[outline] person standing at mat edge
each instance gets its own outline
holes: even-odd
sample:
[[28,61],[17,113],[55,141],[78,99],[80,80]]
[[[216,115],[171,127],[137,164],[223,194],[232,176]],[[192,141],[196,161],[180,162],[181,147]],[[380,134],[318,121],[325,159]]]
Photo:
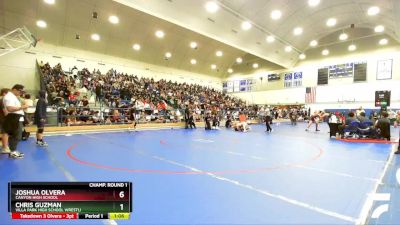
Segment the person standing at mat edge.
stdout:
[[[399,112],[398,110],[396,119],[395,124],[395,128],[397,128],[397,127],[400,123],[400,110]],[[400,154],[400,137],[399,138],[398,148],[397,151],[396,150],[395,154]],[[400,134],[398,135],[400,136]]]
[[9,148],[10,150],[9,157],[18,159],[19,158],[23,158],[23,153],[18,152],[16,149],[21,138],[22,134],[22,123],[24,120],[24,109],[29,107],[26,105],[21,106],[21,102],[17,99],[23,93],[24,85],[17,84],[12,87],[12,89],[4,96],[3,101],[4,107],[7,112],[3,126],[4,131],[9,135]]
[[36,106],[36,110],[34,116],[34,121],[37,126],[37,130],[36,135],[37,140],[36,144],[41,147],[45,147],[49,145],[43,140],[43,135],[45,123],[47,117],[46,114],[47,104],[46,95],[46,91],[41,90],[40,92],[39,90],[39,99]]
[[399,138],[398,148],[397,151],[393,154],[400,154],[400,136]]
[[1,88],[0,99],[0,130],[2,142],[2,149],[1,153],[8,154],[10,153],[10,151],[8,143],[8,134],[4,132],[3,125],[5,119],[6,111],[4,107],[3,101],[3,97],[9,92],[9,89],[5,88],[3,88],[2,90]]
[[270,125],[272,121],[271,113],[268,109],[265,113],[266,115],[265,117],[266,129],[267,127],[266,132],[272,132],[272,129]]

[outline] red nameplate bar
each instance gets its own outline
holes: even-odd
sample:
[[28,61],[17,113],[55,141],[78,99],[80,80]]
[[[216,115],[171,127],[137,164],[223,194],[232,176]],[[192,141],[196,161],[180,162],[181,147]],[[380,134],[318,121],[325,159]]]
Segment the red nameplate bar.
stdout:
[[63,220],[74,219],[78,219],[78,213],[12,213],[12,219],[23,219],[32,220],[36,219],[45,220],[55,220],[59,219]]

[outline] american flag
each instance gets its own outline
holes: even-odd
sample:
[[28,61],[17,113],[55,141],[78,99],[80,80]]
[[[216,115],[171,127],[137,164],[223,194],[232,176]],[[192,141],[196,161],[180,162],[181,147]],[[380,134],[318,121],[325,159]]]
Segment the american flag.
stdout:
[[315,103],[316,101],[316,87],[306,87],[305,99],[305,103]]

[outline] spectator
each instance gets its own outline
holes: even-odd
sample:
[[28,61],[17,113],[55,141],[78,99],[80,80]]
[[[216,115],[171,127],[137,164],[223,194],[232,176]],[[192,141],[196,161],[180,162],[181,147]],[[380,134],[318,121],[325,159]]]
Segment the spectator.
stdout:
[[2,142],[2,149],[1,153],[8,154],[10,153],[10,151],[8,143],[8,134],[4,131],[3,126],[4,121],[7,113],[4,107],[3,100],[4,96],[9,92],[9,89],[5,88],[2,88],[0,94],[0,130]]
[[[78,72],[78,76],[74,79],[64,74],[59,63],[53,68],[47,63],[41,67],[45,85],[50,96],[51,104],[60,104],[64,99],[68,99],[75,105],[79,104],[78,93],[75,94],[76,90],[83,91],[87,88],[87,93],[96,92],[96,103],[101,102],[112,108],[124,107],[129,108],[133,106],[138,112],[145,111],[147,115],[155,114],[154,110],[158,110],[159,114],[167,116],[172,111],[184,109],[186,104],[193,106],[194,113],[204,114],[205,111],[212,110],[213,114],[230,110],[242,109],[248,113],[250,117],[254,117],[257,113],[257,107],[247,106],[242,100],[235,98],[213,89],[196,85],[167,81],[163,79],[156,81],[151,78],[140,78],[135,75],[128,76],[127,74],[119,73],[113,69],[109,70],[106,74],[101,74],[99,70],[94,69],[92,73],[86,68]],[[76,112],[78,120],[80,118],[79,114],[87,113],[83,110]],[[129,102],[125,102],[125,106],[121,103],[128,99],[132,100]],[[81,82],[74,82],[77,78]],[[121,111],[121,116],[125,113]]]
[[12,87],[11,91],[6,94],[3,99],[3,103],[5,108],[8,113],[5,118],[5,120],[3,124],[3,128],[5,132],[9,135],[9,146],[10,152],[9,156],[16,159],[23,158],[23,154],[16,150],[19,142],[22,136],[22,123],[24,120],[24,109],[29,107],[26,105],[22,105],[18,98],[23,93],[24,85],[17,84]]

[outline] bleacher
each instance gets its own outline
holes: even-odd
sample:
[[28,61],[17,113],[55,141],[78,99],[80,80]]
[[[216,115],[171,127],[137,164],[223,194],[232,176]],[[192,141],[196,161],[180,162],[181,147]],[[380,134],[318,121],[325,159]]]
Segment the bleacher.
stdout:
[[[135,75],[129,75],[110,69],[106,74],[102,74],[97,70],[90,71],[84,68],[74,75],[70,72],[62,70],[61,63],[52,67],[48,64],[38,65],[41,78],[41,85],[48,93],[50,106],[57,111],[57,125],[68,126],[102,124],[129,124],[135,119],[142,123],[152,122],[156,123],[179,122],[183,120],[184,109],[187,107],[196,114],[196,121],[201,121],[204,114],[210,112],[222,119],[226,113],[243,110],[251,117],[256,117],[256,113],[251,106],[246,106],[242,100],[227,95],[219,91],[198,85],[193,85],[163,80],[156,81],[151,78],[146,78]],[[82,100],[85,95],[90,104],[82,106]]]

